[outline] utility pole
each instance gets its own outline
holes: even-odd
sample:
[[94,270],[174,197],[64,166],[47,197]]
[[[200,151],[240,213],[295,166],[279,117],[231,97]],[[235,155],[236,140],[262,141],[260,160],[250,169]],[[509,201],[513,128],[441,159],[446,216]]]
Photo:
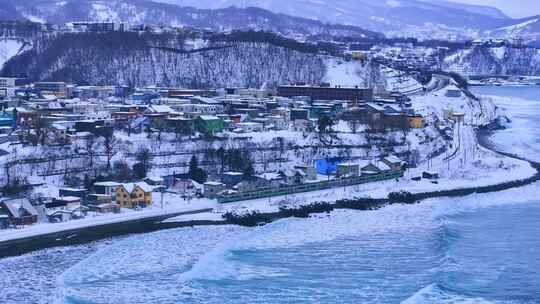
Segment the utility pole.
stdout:
[[160,201],[161,209],[163,209],[163,199],[165,188],[162,186],[160,189]]

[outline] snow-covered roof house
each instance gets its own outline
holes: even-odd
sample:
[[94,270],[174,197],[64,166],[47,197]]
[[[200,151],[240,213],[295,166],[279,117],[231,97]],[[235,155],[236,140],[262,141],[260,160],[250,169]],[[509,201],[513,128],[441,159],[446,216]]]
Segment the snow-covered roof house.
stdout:
[[6,212],[13,224],[18,225],[25,225],[32,224],[37,222],[38,213],[34,206],[30,202],[27,198],[14,198],[10,199],[5,199],[0,202],[0,207]]

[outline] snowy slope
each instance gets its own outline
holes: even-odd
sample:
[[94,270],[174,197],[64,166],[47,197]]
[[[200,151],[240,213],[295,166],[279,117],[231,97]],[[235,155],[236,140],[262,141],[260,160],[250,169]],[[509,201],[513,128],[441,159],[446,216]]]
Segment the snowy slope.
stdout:
[[55,80],[70,81],[81,84],[128,84],[136,86],[157,85],[208,88],[236,86],[243,87],[259,87],[265,83],[272,86],[293,81],[299,81],[318,84],[324,75],[325,67],[322,57],[312,53],[302,52],[286,46],[262,42],[252,42],[232,41],[223,46],[217,45],[212,48],[191,52],[184,51],[184,41],[181,37],[164,34],[148,35],[139,35],[135,33],[127,33],[113,34],[70,34],[36,40],[38,47],[25,52],[4,66],[0,73],[5,76],[17,77],[23,74],[33,80]]
[[325,63],[327,67],[327,72],[323,80],[332,84],[332,85],[349,86],[364,85],[366,81],[365,76],[366,68],[357,61],[343,62],[342,60],[332,59],[327,59]]
[[7,62],[9,59],[18,54],[21,49],[23,45],[23,43],[19,41],[8,39],[4,39],[6,40],[0,40],[0,70],[6,61]]
[[536,16],[529,19],[525,19],[517,22],[513,24],[498,28],[487,32],[490,36],[501,37],[520,37],[524,38],[528,40],[540,39],[540,16]]
[[463,74],[502,75],[540,75],[540,50],[533,48],[494,47],[473,47],[475,48],[462,50],[448,56],[444,62],[444,68],[447,70],[457,71]]

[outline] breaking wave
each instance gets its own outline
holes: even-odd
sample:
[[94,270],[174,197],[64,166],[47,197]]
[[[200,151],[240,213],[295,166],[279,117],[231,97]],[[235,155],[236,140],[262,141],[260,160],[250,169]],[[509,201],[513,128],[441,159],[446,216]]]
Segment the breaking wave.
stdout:
[[[62,277],[60,303],[146,303],[150,302],[171,303],[232,303],[241,298],[249,302],[272,303],[302,302],[351,303],[471,303],[512,303],[508,302],[491,302],[489,284],[509,281],[508,269],[497,267],[496,263],[487,263],[482,259],[493,259],[490,247],[483,247],[478,238],[496,242],[497,230],[491,230],[491,222],[482,222],[483,214],[489,210],[509,207],[513,210],[527,209],[536,198],[538,183],[518,189],[454,199],[433,199],[414,206],[393,205],[377,211],[338,211],[305,219],[287,219],[252,229],[229,226],[170,230],[129,237],[103,249],[66,271]],[[491,236],[487,237],[477,233],[479,224],[485,224]],[[486,217],[503,216],[507,211],[498,211]],[[528,298],[516,294],[522,304]],[[496,296],[504,298],[503,289]],[[280,294],[282,298],[276,299],[274,294]],[[501,251],[500,255],[513,253]]]

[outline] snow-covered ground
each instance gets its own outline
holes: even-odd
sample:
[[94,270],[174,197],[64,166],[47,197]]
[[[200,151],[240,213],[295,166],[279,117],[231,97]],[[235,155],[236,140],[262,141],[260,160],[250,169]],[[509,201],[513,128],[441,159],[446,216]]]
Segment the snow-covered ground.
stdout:
[[163,208],[160,203],[160,193],[154,193],[154,205],[146,209],[139,211],[124,209],[118,214],[107,214],[90,216],[83,219],[60,223],[40,223],[19,229],[0,230],[0,242],[5,241],[42,235],[69,230],[108,224],[118,223],[147,218],[171,215],[186,212],[192,212],[216,207],[217,202],[205,199],[197,200],[185,201],[178,196],[173,194],[165,194]]
[[[219,205],[215,200],[197,199],[187,202],[178,195],[167,193],[163,199],[164,205],[160,205],[161,197],[155,194],[153,207],[141,211],[123,210],[121,214],[98,215],[79,220],[56,224],[43,223],[17,230],[0,231],[0,241],[15,239],[74,229],[164,215],[172,215],[183,212],[213,209],[212,212],[177,217],[171,221],[212,220],[220,220],[223,213],[232,210],[246,211],[257,210],[266,212],[278,210],[279,206],[303,204],[318,201],[333,201],[344,198],[359,197],[385,198],[391,192],[403,190],[415,193],[465,188],[490,185],[528,178],[537,172],[527,162],[505,157],[483,148],[478,145],[474,129],[494,118],[496,110],[492,99],[484,98],[479,101],[470,99],[464,95],[457,97],[447,97],[447,89],[456,90],[456,86],[451,86],[422,95],[411,96],[413,106],[416,111],[424,115],[429,126],[421,130],[411,130],[405,139],[412,148],[419,150],[421,157],[418,167],[407,171],[401,179],[279,197],[269,198]],[[287,142],[303,147],[321,144],[317,134],[304,135],[300,132],[286,131],[234,135],[231,135],[229,144],[233,145],[237,137],[251,137],[251,144],[267,147],[278,138],[285,138]],[[465,114],[464,122],[458,123],[447,120],[443,122],[453,128],[453,139],[446,142],[439,137],[434,127],[435,121],[444,121],[443,112],[448,109]],[[365,144],[366,136],[351,133],[346,124],[340,123],[334,127],[337,132],[337,144],[360,145]],[[130,141],[129,151],[135,151],[149,139],[144,135],[120,136],[123,141]],[[424,171],[437,172],[441,178],[435,183],[425,179],[415,182],[412,178],[421,176]],[[45,194],[56,195],[58,190],[54,183],[39,189]],[[426,157],[432,151],[445,145],[449,146],[447,151],[430,159]],[[39,147],[20,148],[19,154],[35,155]],[[304,155],[296,153],[287,153],[292,160],[291,164],[302,162]],[[182,143],[182,151],[199,148],[199,143]],[[160,148],[166,150],[175,151],[178,147],[173,143],[164,143]],[[360,148],[350,152],[355,156],[362,156],[363,150]],[[340,152],[329,149],[324,153],[336,153]]]
[[21,49],[22,45],[24,44],[19,41],[10,39],[0,39],[0,70],[6,61],[7,62],[11,57],[12,57],[18,54]]
[[365,84],[365,79],[364,77],[366,68],[356,61],[351,61],[347,62],[340,60],[332,58],[333,59],[328,59],[325,63],[327,67],[327,73],[323,80],[332,84],[333,85],[349,86],[353,86],[357,85],[362,86]]
[[384,68],[383,71],[384,79],[386,79],[386,83],[385,88],[389,91],[396,91],[401,92],[405,94],[410,94],[420,92],[422,89],[422,85],[412,77],[403,72],[388,68]]
[[376,91],[398,91],[406,94],[410,94],[422,90],[422,85],[417,81],[405,73],[397,70],[367,61],[359,61],[357,60],[345,61],[341,59],[329,58],[324,62],[327,67],[326,74],[322,81],[328,82],[332,85],[336,85],[350,87],[356,86],[365,87],[374,87]]
[[[491,136],[490,141],[496,146],[506,152],[524,157],[540,163],[540,150],[538,147],[539,140],[537,135],[539,131],[535,122],[540,118],[540,112],[538,109],[538,101],[524,99],[513,97],[483,96],[484,100],[488,100],[498,106],[497,114],[506,117],[510,120],[510,127],[496,132]],[[499,144],[504,142],[504,146]]]

